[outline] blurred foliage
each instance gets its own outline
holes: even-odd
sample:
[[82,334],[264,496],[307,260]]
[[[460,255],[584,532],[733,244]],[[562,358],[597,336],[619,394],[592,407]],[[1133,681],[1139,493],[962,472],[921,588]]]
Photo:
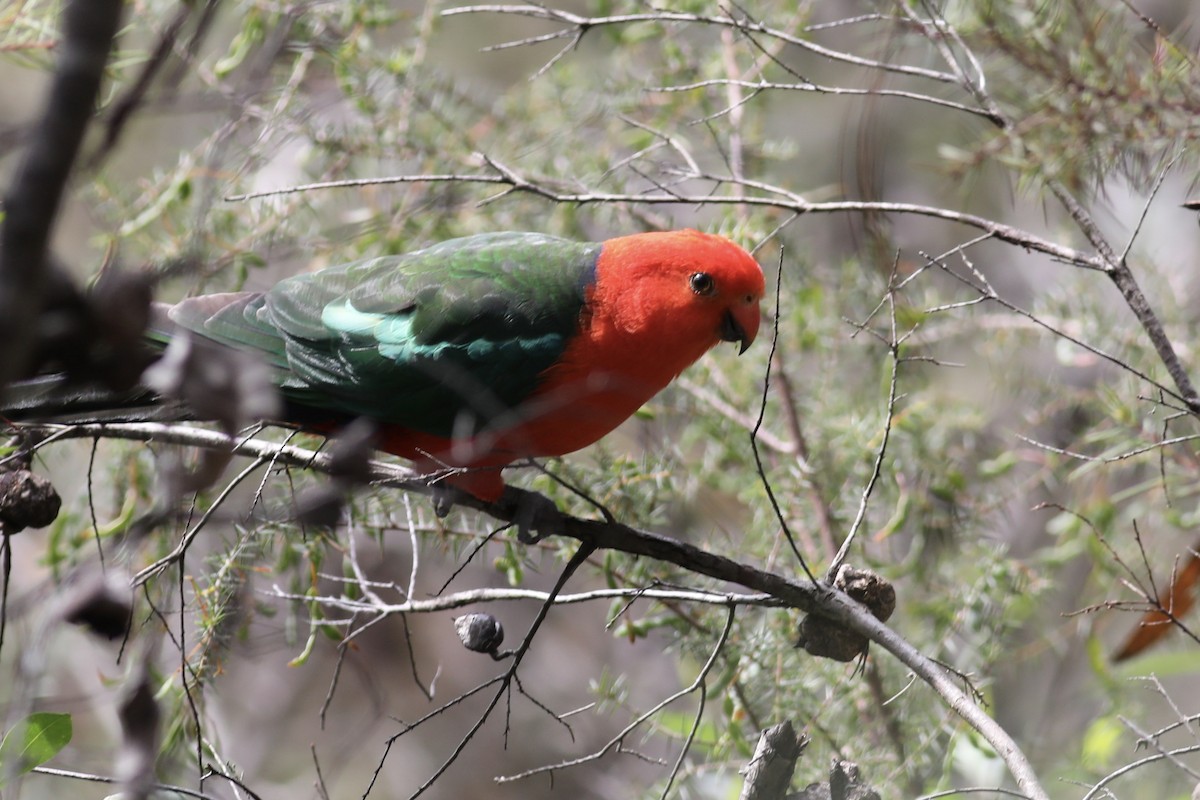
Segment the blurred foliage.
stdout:
[[981,2],[978,17],[969,24],[968,41],[979,40],[976,50],[987,53],[997,62],[984,67],[1001,75],[1019,74],[1021,82],[1003,82],[993,89],[998,99],[1017,111],[1017,125],[978,152],[990,159],[998,157],[1024,179],[1058,179],[1077,191],[1095,192],[1118,173],[1145,190],[1166,162],[1184,152],[1189,164],[1195,165],[1194,144],[1199,133],[1191,122],[1200,111],[1200,96],[1195,78],[1195,54],[1148,25],[1138,28],[1128,9],[1070,0],[1061,3]]
[[[776,36],[672,19],[596,27],[555,61],[570,37],[481,53],[481,48],[543,35],[562,25],[508,14],[439,15],[442,6],[363,0],[292,5],[230,0],[203,34],[187,25],[112,157],[80,177],[94,262],[141,266],[162,275],[161,297],[266,285],[289,273],[483,231],[529,229],[588,240],[657,227],[698,226],[755,247],[778,296],[778,330],[740,359],[722,348],[684,376],[702,392],[672,386],[620,433],[583,454],[511,474],[573,513],[595,516],[597,503],[619,518],[791,576],[801,575],[766,492],[769,484],[809,566],[818,573],[855,518],[887,427],[889,444],[851,559],[895,581],[901,602],[891,624],[922,651],[952,667],[1026,747],[1055,796],[1076,796],[1056,776],[1092,783],[1133,756],[1136,738],[1119,720],[1162,715],[1167,699],[1112,675],[1102,651],[1128,623],[1109,614],[1065,617],[1061,613],[1132,597],[1119,582],[1144,572],[1134,523],[1160,582],[1180,549],[1196,539],[1200,465],[1192,442],[1159,449],[1158,442],[1198,431],[1130,369],[1166,381],[1152,346],[1101,276],[991,242],[967,252],[974,266],[1045,328],[975,293],[952,275],[971,277],[957,253],[930,269],[921,253],[946,252],[974,235],[907,216],[792,216],[789,208],[731,202],[778,187],[809,199],[924,200],[1024,226],[1071,247],[1085,242],[1044,191],[1055,180],[1102,216],[1120,251],[1157,176],[1170,163],[1171,192],[1195,169],[1200,96],[1194,31],[1165,4],[1153,26],[1121,1],[959,0],[940,9],[961,38],[938,36],[912,22],[941,8],[932,3],[749,3],[736,8],[779,32],[863,57],[945,70],[944,47],[994,102],[1011,126],[920,101],[807,94],[810,84],[912,90],[971,106],[980,98],[966,87],[838,64]],[[282,656],[257,668],[314,670],[314,652],[356,658],[343,636],[363,623],[319,601],[403,594],[407,573],[379,575],[416,531],[422,541],[422,591],[434,592],[470,554],[495,586],[520,586],[556,572],[567,547],[520,548],[506,532],[473,555],[494,524],[462,510],[438,521],[424,500],[391,491],[358,491],[337,531],[292,525],[291,500],[317,478],[274,468],[226,498],[220,484],[120,556],[134,572],[167,555],[207,510],[216,510],[202,548],[145,584],[139,617],[186,630],[164,637],[165,775],[188,775],[202,757],[235,772],[242,760],[205,711],[205,700],[234,690],[222,677],[225,659],[264,635]],[[683,796],[732,796],[761,727],[790,718],[814,740],[797,770],[797,786],[824,778],[830,756],[853,759],[886,797],[1002,781],[997,755],[894,660],[873,650],[867,667],[819,662],[794,651],[794,614],[743,608],[708,677],[708,702],[677,783]],[[41,543],[56,581],[153,509],[161,464],[144,448],[104,443],[81,492]],[[672,659],[675,682],[686,686],[710,656],[727,614],[721,606],[615,601],[586,633],[636,643],[646,659]],[[586,693],[618,729],[672,690],[605,663],[573,663],[570,708]],[[1194,283],[1139,239],[1132,258],[1172,340],[1190,368]],[[58,4],[23,0],[0,11],[0,53],[20,70],[50,67]],[[123,101],[177,3],[133,1],[100,120]],[[493,184],[412,176],[495,176],[489,158],[550,191],[587,194],[712,193],[730,201],[710,204],[558,203]],[[611,587],[724,587],[658,562],[609,552],[595,555],[590,581]],[[653,732],[673,758],[693,730],[694,696],[653,717]],[[409,180],[236,199],[241,193],[390,175]],[[1182,780],[1165,765],[1123,797],[1165,797]],[[625,777],[621,796],[656,796],[664,773]],[[306,788],[313,782],[306,752],[277,756]],[[759,475],[749,441],[768,380]],[[652,13],[645,4],[594,3],[592,14]],[[899,336],[897,403],[888,408],[893,335]],[[48,467],[78,471],[87,451],[57,461],[51,449]],[[1197,680],[1194,643],[1174,675]],[[413,652],[425,672],[458,663]],[[672,3],[676,13],[717,14],[713,5]],[[358,774],[336,796],[359,796],[366,781]],[[1055,335],[1054,329],[1105,352],[1111,361]],[[1195,224],[1178,235],[1195,261]],[[387,651],[398,661],[410,658],[410,640]],[[793,90],[756,90],[758,80],[795,85]],[[546,762],[577,755],[572,749],[534,755]],[[383,735],[359,743],[384,755]],[[263,596],[273,586],[297,600]]]

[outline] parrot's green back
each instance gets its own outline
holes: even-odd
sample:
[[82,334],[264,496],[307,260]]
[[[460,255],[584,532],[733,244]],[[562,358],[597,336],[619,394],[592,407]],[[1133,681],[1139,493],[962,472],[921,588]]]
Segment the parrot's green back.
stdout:
[[279,384],[290,401],[315,408],[369,416],[380,421],[443,437],[473,432],[502,417],[537,388],[540,375],[557,361],[578,329],[588,287],[593,283],[600,244],[580,243],[532,233],[498,233],[452,240],[406,255],[374,258],[286,279],[266,292],[193,298],[173,307],[170,317],[176,324],[222,343],[260,352],[278,373]]

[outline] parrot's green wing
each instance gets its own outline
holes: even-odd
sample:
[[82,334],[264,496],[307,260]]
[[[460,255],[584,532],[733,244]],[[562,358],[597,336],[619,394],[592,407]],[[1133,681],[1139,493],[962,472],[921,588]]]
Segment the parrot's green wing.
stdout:
[[578,243],[533,233],[500,233],[451,240],[407,255],[374,258],[286,279],[265,293],[200,297],[185,301],[172,309],[172,319],[182,327],[233,346],[260,352],[278,372],[280,385],[289,399],[310,407],[372,418],[440,436],[468,433],[501,418],[537,388],[541,373],[556,362],[578,330],[588,287],[593,282],[600,244]]

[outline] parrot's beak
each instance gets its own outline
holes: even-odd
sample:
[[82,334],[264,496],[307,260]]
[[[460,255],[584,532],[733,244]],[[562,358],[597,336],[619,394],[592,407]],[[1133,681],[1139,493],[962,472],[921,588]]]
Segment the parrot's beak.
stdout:
[[719,330],[720,340],[740,343],[739,355],[743,354],[750,347],[757,335],[760,319],[757,304],[738,311],[727,309],[722,318]]

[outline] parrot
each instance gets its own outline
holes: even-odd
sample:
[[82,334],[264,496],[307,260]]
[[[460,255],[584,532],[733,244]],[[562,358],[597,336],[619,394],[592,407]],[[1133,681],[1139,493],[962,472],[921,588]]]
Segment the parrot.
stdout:
[[764,273],[752,255],[727,238],[694,230],[640,232],[599,242],[579,242],[533,232],[497,232],[456,238],[401,255],[380,256],[288,277],[266,290],[203,295],[182,300],[164,311],[174,329],[261,357],[302,428],[328,433],[352,419],[365,417],[377,424],[376,448],[411,461],[418,473],[443,475],[444,482],[485,502],[496,502],[505,491],[502,468],[529,458],[563,456],[596,442],[626,420],[684,370],[720,342],[734,342],[743,354],[759,334]]

